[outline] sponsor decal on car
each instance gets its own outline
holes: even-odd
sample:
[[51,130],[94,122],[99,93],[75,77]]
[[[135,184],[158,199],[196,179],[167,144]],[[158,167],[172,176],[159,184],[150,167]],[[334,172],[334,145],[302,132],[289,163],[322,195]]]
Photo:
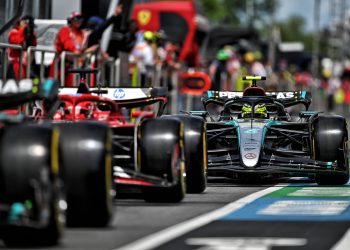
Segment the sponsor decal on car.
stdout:
[[269,96],[276,95],[276,98],[279,99],[294,98],[295,94],[294,92],[268,92],[266,93],[268,97]]
[[258,131],[258,129],[250,129],[245,131],[244,132],[244,133],[251,134],[256,134]]
[[243,96],[243,92],[219,92],[219,97],[226,97],[230,98],[241,97]]
[[33,85],[33,80],[29,79],[25,79],[21,80],[17,83],[17,81],[13,79],[7,80],[9,81],[3,82],[4,81],[0,80],[0,94],[16,93],[20,93],[25,92],[32,91]]
[[[277,99],[285,99],[294,98],[300,92],[266,92],[266,95],[269,96],[276,96]],[[219,91],[218,94],[220,98],[229,98],[229,99],[237,97],[241,97],[243,96],[243,92],[237,92]],[[212,91],[208,91],[208,96],[210,99],[213,95]],[[302,92],[301,94],[303,94]]]
[[247,159],[255,159],[256,158],[256,154],[252,153],[247,153],[243,156]]
[[118,100],[120,100],[124,98],[125,96],[126,95],[124,90],[119,88],[118,88],[114,91],[113,96],[114,98]]
[[244,147],[245,152],[246,151],[250,151],[255,150],[258,148],[254,147]]

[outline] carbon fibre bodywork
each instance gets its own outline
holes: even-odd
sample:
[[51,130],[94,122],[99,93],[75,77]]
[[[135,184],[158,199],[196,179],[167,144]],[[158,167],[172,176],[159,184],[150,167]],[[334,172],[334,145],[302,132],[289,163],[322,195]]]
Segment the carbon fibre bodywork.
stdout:
[[[59,90],[59,99],[62,105],[57,105],[52,115],[54,122],[58,123],[63,122],[78,122],[88,120],[93,120],[107,123],[112,132],[112,176],[114,184],[118,186],[118,190],[122,187],[161,188],[172,188],[178,180],[170,181],[167,178],[150,174],[145,174],[141,172],[139,154],[140,131],[141,123],[151,118],[154,119],[163,112],[167,100],[166,96],[168,91],[164,88],[134,88],[126,87],[97,89],[99,88],[87,88],[87,93],[80,94],[77,87],[66,87]],[[143,135],[143,138],[150,137],[152,133],[148,135]],[[46,113],[43,117],[47,117]]]
[[[347,144],[347,129],[346,121],[343,117],[334,115],[330,116],[322,116],[320,112],[300,111],[297,116],[292,116],[286,108],[301,104],[308,109],[311,102],[311,94],[305,91],[295,92],[266,92],[266,96],[244,96],[242,92],[229,92],[209,91],[201,98],[206,111],[194,111],[190,114],[203,117],[206,121],[207,142],[208,148],[208,174],[212,176],[223,176],[236,179],[246,176],[256,175],[262,177],[300,176],[313,178],[318,175],[349,175]],[[340,138],[341,142],[337,142],[340,146],[332,149],[339,158],[328,161],[319,156],[318,147],[315,143],[320,136],[329,136],[331,133],[334,138]],[[263,119],[254,117],[254,110],[249,118],[242,118],[240,108],[244,103],[253,107],[262,103],[267,106],[268,116]],[[335,124],[321,129],[315,126],[320,123]]]

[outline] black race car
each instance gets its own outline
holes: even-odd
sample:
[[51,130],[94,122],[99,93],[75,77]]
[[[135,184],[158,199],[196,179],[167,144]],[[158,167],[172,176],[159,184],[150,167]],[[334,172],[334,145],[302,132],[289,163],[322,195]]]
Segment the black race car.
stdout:
[[[337,115],[326,115],[316,111],[308,111],[311,101],[311,94],[306,91],[274,92],[267,92],[256,85],[256,80],[264,80],[264,77],[247,77],[243,79],[253,81],[252,86],[241,92],[208,91],[202,98],[205,111],[193,111],[189,114],[203,117],[206,121],[206,126],[208,151],[208,175],[223,176],[236,179],[249,178],[253,176],[264,177],[298,176],[314,178],[319,185],[343,185],[349,181],[348,142],[347,122],[344,117]],[[298,111],[296,116],[291,109],[299,106],[303,106],[304,111]]]
[[70,226],[95,226],[100,227],[108,225],[112,217],[113,212],[112,203],[112,165],[111,156],[112,140],[110,130],[105,124],[94,122],[87,122],[64,124],[54,124],[46,121],[36,122],[23,111],[27,103],[44,99],[55,104],[59,86],[52,80],[47,80],[43,85],[29,79],[18,81],[10,80],[3,83],[0,79],[0,206],[0,236],[4,241],[6,245],[29,245],[40,246],[56,244],[60,240],[65,222]]

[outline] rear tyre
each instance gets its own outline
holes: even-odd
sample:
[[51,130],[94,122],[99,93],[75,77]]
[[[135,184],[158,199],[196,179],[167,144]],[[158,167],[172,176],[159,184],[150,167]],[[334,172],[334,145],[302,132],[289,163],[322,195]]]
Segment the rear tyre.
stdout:
[[67,210],[67,226],[103,227],[108,225],[112,217],[113,212],[112,203],[112,181],[111,158],[111,150],[112,144],[111,133],[107,125],[95,122],[83,122],[79,123],[74,123],[58,124],[61,134],[61,143],[60,147],[61,153],[63,179],[65,184],[65,188],[68,207]]
[[186,191],[184,160],[183,138],[182,125],[179,121],[173,120],[148,119],[143,122],[138,132],[138,144],[139,164],[141,173],[166,179],[166,180],[173,185],[169,187],[154,187],[144,188],[143,192],[145,201],[150,202],[179,202],[184,198]]
[[58,176],[59,167],[58,158],[58,130],[52,130],[49,126],[29,125],[17,125],[19,126],[6,127],[3,132],[0,149],[1,173],[1,193],[1,203],[11,204],[12,208],[16,205],[24,208],[30,219],[39,223],[37,228],[33,227],[35,225],[19,226],[15,225],[17,220],[21,221],[22,215],[16,215],[13,209],[10,209],[10,213],[8,218],[9,224],[3,232],[2,238],[7,246],[44,246],[53,245],[57,243],[61,237],[63,231],[64,221],[64,215],[59,203],[62,197],[60,183]]
[[177,119],[181,121],[184,125],[185,158],[186,172],[186,177],[187,193],[202,193],[206,189],[207,183],[207,159],[206,136],[205,127],[203,119],[199,117],[190,116],[186,115],[173,115],[171,116],[164,116],[163,119]]
[[315,178],[317,183],[320,185],[343,185],[347,183],[349,179],[349,167],[347,159],[347,143],[348,137],[346,120],[340,116],[333,116],[330,115],[326,116],[321,116],[315,119],[314,124],[313,122],[314,156],[315,160],[317,160],[334,163],[336,160],[339,170],[345,171],[345,173],[339,174],[328,175],[322,174],[316,174]]

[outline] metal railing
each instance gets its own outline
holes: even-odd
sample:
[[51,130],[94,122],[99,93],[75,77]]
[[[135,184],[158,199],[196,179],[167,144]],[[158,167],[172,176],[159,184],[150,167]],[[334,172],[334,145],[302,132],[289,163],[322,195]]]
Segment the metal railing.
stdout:
[[[66,64],[66,60],[68,56],[72,58],[73,58],[73,68],[77,68],[78,66],[78,60],[80,59],[84,59],[84,55],[76,54],[71,52],[65,51],[63,51],[60,56],[60,76],[61,86],[64,86],[65,84]],[[77,77],[74,77],[74,81],[73,86],[76,86],[77,84]]]
[[23,56],[23,49],[21,46],[17,45],[13,45],[4,43],[0,43],[1,63],[0,65],[2,74],[2,79],[3,81],[7,79],[7,75],[8,65],[9,65],[8,61],[12,61],[9,58],[8,54],[8,50],[11,49],[18,50],[19,52],[18,62],[19,64],[19,79],[23,78],[22,77],[22,68],[23,64],[22,60]]
[[[117,69],[116,63],[118,60],[119,59],[115,60],[115,58],[111,57],[106,60],[102,60],[101,63],[101,68],[100,66],[101,72],[99,82],[103,84],[105,86],[117,86],[118,84],[117,77],[119,77],[119,69]],[[107,68],[109,69],[108,76],[107,78]],[[117,73],[118,75],[118,76],[116,75]]]
[[121,63],[120,58],[117,58],[114,63],[115,74],[113,80],[114,80],[114,84],[111,86],[119,86],[121,77],[120,72],[120,65]]
[[[54,50],[44,49],[40,49],[36,47],[30,46],[27,50],[27,68],[26,77],[29,78],[30,78],[31,74],[32,60],[32,54],[35,53],[40,53],[39,75],[39,77],[40,81],[44,81],[45,77],[45,66],[44,62],[45,60],[45,56],[47,53],[54,54],[54,59],[57,55],[57,52]],[[54,79],[57,79],[58,73],[58,62],[57,60],[53,60],[54,66]]]
[[[117,87],[121,84],[124,86],[141,87],[141,74],[137,67],[133,70],[130,71],[130,63],[127,56],[116,58],[109,58],[106,60],[101,60],[92,54],[77,54],[67,51],[63,51],[60,55],[54,50],[40,48],[31,46],[25,51],[21,46],[4,43],[0,43],[0,73],[2,73],[2,79],[6,80],[7,76],[9,61],[8,49],[14,49],[19,51],[18,61],[19,67],[19,80],[22,79],[23,63],[26,63],[26,78],[31,78],[33,69],[32,61],[34,57],[37,59],[39,72],[37,72],[40,81],[44,81],[48,76],[46,75],[48,63],[44,60],[49,53],[54,55],[53,64],[53,76],[55,79],[60,78],[61,86],[64,86],[66,75],[66,62],[69,60],[72,64],[72,68],[77,68],[83,66],[81,62],[84,62],[89,65],[94,61],[99,62],[100,73],[96,79],[105,86]],[[166,73],[167,69],[160,65],[156,65],[150,70],[153,72],[151,77],[152,83],[146,82],[147,86],[151,85],[157,87],[167,87],[168,76],[171,78],[173,89],[169,94],[170,95],[169,112],[174,113],[179,111],[180,97],[177,90],[178,88],[178,72],[176,71],[169,75]],[[78,82],[78,75],[72,79],[74,79],[73,86],[76,86]],[[25,53],[27,53],[26,62],[21,61]],[[191,101],[185,105],[189,108]]]

